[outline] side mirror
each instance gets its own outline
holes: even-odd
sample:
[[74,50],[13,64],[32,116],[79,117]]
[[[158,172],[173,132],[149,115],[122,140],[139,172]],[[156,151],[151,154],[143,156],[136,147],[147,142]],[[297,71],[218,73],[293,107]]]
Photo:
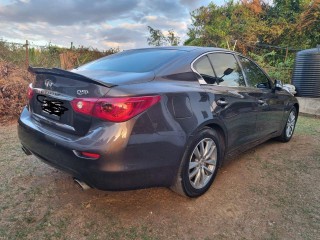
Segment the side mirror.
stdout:
[[223,78],[223,77],[228,75],[232,73],[233,71],[233,69],[229,68],[227,68],[224,72],[222,76],[217,79],[218,81],[217,82],[219,83],[224,81]]
[[227,68],[224,72],[224,76],[231,74],[233,71],[233,69],[229,68]]
[[275,80],[274,83],[274,90],[282,90],[283,89],[283,85],[281,81],[279,80]]

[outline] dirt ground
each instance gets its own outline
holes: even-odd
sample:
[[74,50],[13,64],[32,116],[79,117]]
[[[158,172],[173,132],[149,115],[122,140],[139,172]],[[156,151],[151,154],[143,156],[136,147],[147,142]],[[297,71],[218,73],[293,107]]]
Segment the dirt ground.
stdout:
[[203,196],[197,199],[186,199],[164,188],[150,189],[122,192],[105,192],[92,189],[84,192],[76,186],[69,175],[48,166],[32,156],[26,156],[20,149],[15,124],[0,127],[0,239],[200,239],[320,239],[320,119],[300,116],[294,138],[288,143],[281,143],[271,140],[237,157],[221,169],[211,189]]

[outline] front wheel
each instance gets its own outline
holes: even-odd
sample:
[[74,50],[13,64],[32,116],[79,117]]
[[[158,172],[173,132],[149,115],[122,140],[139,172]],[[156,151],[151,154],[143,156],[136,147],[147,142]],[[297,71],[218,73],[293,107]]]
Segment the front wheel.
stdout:
[[195,135],[188,146],[184,154],[175,184],[171,187],[174,191],[182,195],[190,197],[197,197],[203,194],[208,190],[212,183],[217,173],[220,160],[221,146],[220,148],[219,136],[216,131],[210,128],[204,128]]
[[280,137],[280,139],[282,142],[286,142],[290,141],[294,132],[297,119],[297,111],[295,107],[293,107],[290,112],[288,116],[288,118],[285,126]]

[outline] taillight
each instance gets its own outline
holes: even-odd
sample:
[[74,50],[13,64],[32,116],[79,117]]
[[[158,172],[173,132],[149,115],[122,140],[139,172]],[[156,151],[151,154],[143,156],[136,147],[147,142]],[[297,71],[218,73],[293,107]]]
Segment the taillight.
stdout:
[[28,87],[27,96],[29,100],[31,100],[34,94],[33,87],[32,89],[32,85],[31,83]]
[[158,95],[154,96],[129,97],[115,98],[102,98],[98,99],[92,98],[77,98],[71,101],[71,105],[76,112],[92,116],[106,120],[114,122],[123,122],[128,120],[141,113],[160,101],[161,97]]
[[94,98],[80,99],[82,98],[76,98],[71,101],[71,104],[73,108],[76,112],[88,115],[92,115],[92,110],[94,106],[98,99]]

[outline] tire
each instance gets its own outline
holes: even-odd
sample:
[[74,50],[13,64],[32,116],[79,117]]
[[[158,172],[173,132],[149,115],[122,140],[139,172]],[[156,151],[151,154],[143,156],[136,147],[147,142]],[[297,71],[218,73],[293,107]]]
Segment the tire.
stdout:
[[293,107],[290,111],[290,112],[287,119],[286,124],[283,130],[281,135],[280,135],[278,139],[283,142],[288,142],[290,141],[292,137],[294,132],[297,119],[297,111],[295,107]]
[[221,149],[220,138],[217,132],[211,128],[205,127],[196,134],[192,138],[187,147],[183,156],[179,170],[174,184],[171,189],[177,193],[183,196],[192,197],[196,197],[200,196],[206,192],[210,187],[217,174],[222,154],[221,153]]

